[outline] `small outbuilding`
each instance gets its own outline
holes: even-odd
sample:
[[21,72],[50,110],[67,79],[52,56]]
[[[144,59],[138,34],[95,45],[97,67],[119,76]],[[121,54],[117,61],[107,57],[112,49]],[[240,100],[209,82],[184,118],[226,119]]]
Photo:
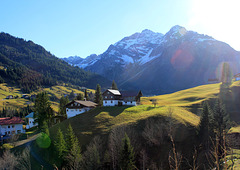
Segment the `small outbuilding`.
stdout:
[[39,124],[35,122],[34,113],[35,112],[32,112],[24,118],[28,119],[27,120],[26,130],[27,129],[29,129],[38,125]]
[[240,73],[239,73],[234,76],[235,80],[236,81],[240,80]]

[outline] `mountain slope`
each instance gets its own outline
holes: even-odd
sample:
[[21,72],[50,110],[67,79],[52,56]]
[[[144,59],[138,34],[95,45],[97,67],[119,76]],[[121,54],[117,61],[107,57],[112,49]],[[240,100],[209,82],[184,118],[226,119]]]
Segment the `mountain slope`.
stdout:
[[216,40],[209,36],[196,33],[192,31],[188,31],[184,28],[180,26],[174,26],[164,35],[159,33],[155,33],[149,30],[145,30],[140,33],[136,33],[128,37],[126,37],[108,48],[104,53],[96,57],[95,61],[85,65],[77,64],[80,67],[97,73],[117,82],[119,87],[125,89],[142,89],[144,94],[163,94],[177,91],[208,83],[208,79],[215,78],[220,78],[221,74],[222,62],[229,62],[233,73],[238,73],[240,70],[240,53],[236,51],[227,44]]
[[48,52],[41,46],[36,44],[31,41],[26,41],[22,39],[14,37],[8,34],[4,33],[0,33],[0,66],[2,66],[2,69],[0,69],[0,80],[3,80],[5,82],[20,85],[25,91],[33,90],[42,85],[47,86],[55,85],[59,83],[70,83],[75,85],[84,86],[92,88],[95,88],[97,83],[100,83],[103,87],[110,83],[106,78],[93,73],[87,72],[80,68],[71,66],[65,62]]

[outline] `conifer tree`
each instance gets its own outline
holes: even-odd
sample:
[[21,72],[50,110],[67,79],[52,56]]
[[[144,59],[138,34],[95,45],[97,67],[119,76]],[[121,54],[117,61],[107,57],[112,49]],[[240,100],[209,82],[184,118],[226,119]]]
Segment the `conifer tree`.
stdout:
[[41,128],[43,124],[44,120],[45,121],[49,124],[51,123],[51,119],[53,115],[53,109],[51,108],[51,104],[49,100],[48,94],[45,92],[41,92],[37,94],[35,102],[34,109],[36,114],[34,114],[35,117],[39,127]]
[[103,104],[103,100],[101,91],[101,87],[98,83],[97,85],[95,95],[95,103],[99,104],[98,105],[98,106],[102,106]]
[[80,92],[76,97],[77,100],[84,100],[84,98],[82,94]]
[[200,121],[198,128],[198,133],[199,131],[198,135],[201,143],[209,149],[209,144],[210,144],[209,142],[211,134],[212,136],[212,131],[210,122],[211,116],[210,118],[211,111],[210,107],[208,103],[209,102],[204,102],[203,104],[203,108],[201,116]]
[[85,89],[84,93],[84,97],[86,100],[87,102],[89,99],[89,95],[88,97],[87,89]]
[[54,142],[57,151],[58,153],[59,158],[63,158],[67,150],[66,145],[66,143],[64,139],[64,136],[60,128],[59,128],[57,133],[57,137],[55,143]]
[[119,163],[120,168],[126,170],[130,170],[135,169],[134,153],[133,148],[130,143],[130,140],[126,133],[125,136],[123,139],[122,143],[123,143],[121,151],[120,160],[120,165]]
[[224,131],[226,131],[229,127],[229,123],[230,123],[229,119],[229,115],[226,112],[224,106],[219,99],[217,99],[214,108],[213,113],[212,124],[213,128],[216,138],[216,140],[219,140],[219,147],[218,152],[219,150],[219,156],[221,156],[223,152],[224,140]]
[[43,122],[42,130],[41,131],[49,136],[50,136],[48,125],[46,121]]
[[118,90],[117,85],[113,79],[112,84],[112,89],[114,90]]
[[74,99],[75,95],[74,96],[74,91],[72,90],[69,96],[69,99],[70,101]]
[[75,135],[71,125],[69,123],[69,126],[67,130],[66,138],[67,154],[66,159],[68,162],[68,163],[72,170],[73,169],[79,168],[80,164],[80,163],[82,160],[81,150],[78,139],[77,138]]
[[66,104],[70,103],[69,102],[68,96],[64,97],[63,95],[60,99],[59,110],[59,115],[66,116],[67,118],[66,111]]

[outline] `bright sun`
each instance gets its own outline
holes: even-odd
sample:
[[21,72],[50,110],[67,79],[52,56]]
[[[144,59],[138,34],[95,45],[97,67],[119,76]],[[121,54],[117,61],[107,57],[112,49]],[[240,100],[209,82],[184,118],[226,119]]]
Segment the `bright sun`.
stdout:
[[188,26],[191,30],[204,30],[205,32],[204,33],[212,36],[218,40],[223,41],[227,43],[237,50],[240,51],[240,8],[239,10],[240,5],[240,1],[238,0],[193,0],[192,2],[192,6],[191,10],[189,14],[190,16],[190,20]]

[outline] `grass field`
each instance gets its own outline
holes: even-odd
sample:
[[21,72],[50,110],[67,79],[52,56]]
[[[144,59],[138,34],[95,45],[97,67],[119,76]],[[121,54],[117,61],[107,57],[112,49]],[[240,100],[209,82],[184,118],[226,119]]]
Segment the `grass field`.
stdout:
[[[0,83],[0,109],[3,107],[7,107],[18,108],[25,107],[28,105],[33,106],[33,102],[29,101],[31,100],[21,98],[22,96],[21,90],[19,88],[13,87],[8,86],[6,83],[2,83],[1,85]],[[50,99],[55,99],[55,101],[51,101],[53,110],[57,113],[58,109],[59,105],[57,101],[61,98],[61,96],[66,94],[69,95],[72,91],[77,94],[79,93],[83,94],[84,92],[80,90],[71,87],[61,86],[54,86],[50,88],[39,89],[38,91],[33,92],[30,94],[29,95],[37,94],[38,92],[45,91],[49,94]],[[18,98],[16,99],[7,99],[5,98],[9,95],[18,96]],[[89,92],[95,93],[95,91],[91,89],[87,89],[88,93]]]
[[184,90],[169,94],[156,96],[148,97],[142,97],[141,99],[141,103],[145,105],[153,105],[151,101],[155,99],[157,101],[157,105],[160,106],[191,106],[196,104],[200,104],[203,101],[210,98],[214,98],[219,94],[220,84],[207,84],[209,85],[204,85]]
[[233,127],[229,130],[229,133],[240,133],[240,124],[239,126]]

